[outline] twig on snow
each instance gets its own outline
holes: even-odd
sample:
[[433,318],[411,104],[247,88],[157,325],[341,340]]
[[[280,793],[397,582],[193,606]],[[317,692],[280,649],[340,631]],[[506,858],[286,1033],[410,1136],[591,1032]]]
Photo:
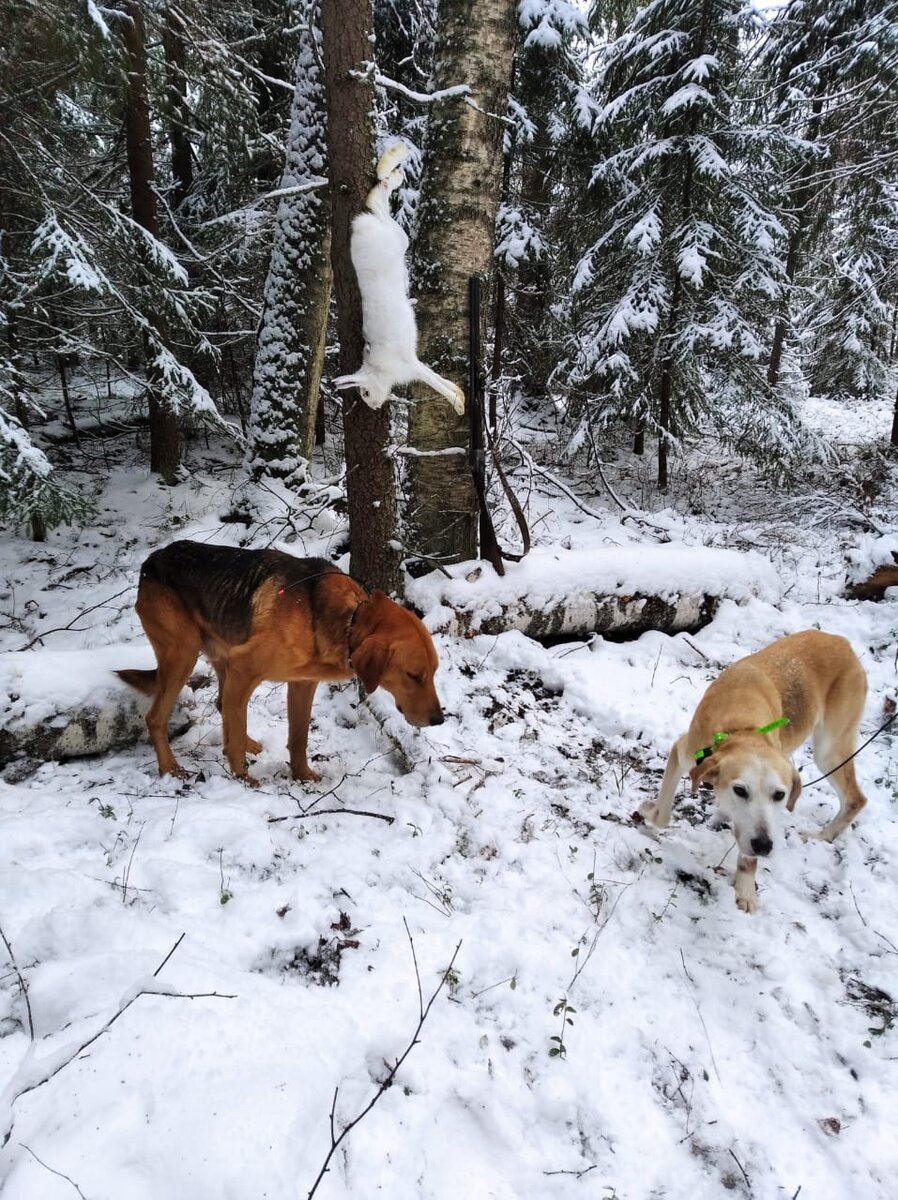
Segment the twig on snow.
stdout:
[[35,1038],[33,1018],[27,984],[19,968],[10,943],[0,925],[0,936],[5,946],[10,963],[16,975],[24,999],[28,1021],[30,1039],[33,1044]]
[[420,974],[413,939],[404,919],[405,927],[412,953],[419,1001],[419,1017],[414,1033],[402,1053],[388,1070],[368,1104],[337,1133],[336,1128],[336,1107],[339,1089],[335,1088],[329,1116],[331,1145],[315,1180],[307,1195],[307,1200],[311,1200],[328,1170],[330,1162],[338,1148],[353,1129],[361,1122],[390,1087],[407,1057],[418,1042],[420,1033],[432,1006],[451,974],[462,943],[458,941],[449,964],[442,974],[438,986],[424,1005]]
[[[42,1063],[34,1063],[31,1049],[27,1052],[15,1075],[0,1098],[0,1122],[5,1123],[0,1144],[6,1145],[11,1135],[13,1122],[12,1109],[18,1099],[42,1086],[51,1080],[112,1028],[139,997],[147,995],[183,999],[214,998],[234,999],[234,995],[215,992],[185,993],[153,987],[147,980],[142,984],[135,984],[124,996],[112,1016],[90,1035],[77,1043],[64,1048],[57,1053],[47,1055]],[[183,932],[150,978],[156,978],[184,939]]]
[[99,608],[103,608],[111,602],[132,589],[133,585],[129,584],[129,586],[93,605],[80,611],[70,622],[63,626],[42,631],[34,636],[25,646],[21,647],[22,651],[30,650],[35,644],[51,634],[70,630],[78,620]]
[[74,1188],[82,1200],[88,1200],[76,1182],[70,1177],[63,1172],[55,1169],[45,1162],[25,1143],[20,1143],[25,1150],[47,1171],[69,1182]]
[[295,814],[288,814],[280,816],[268,817],[268,823],[277,823],[289,820],[298,820],[325,815],[340,815],[345,814],[362,816],[381,820],[389,824],[395,823],[395,816],[364,810],[345,808],[316,809],[311,806],[307,809]]
[[[712,1065],[719,1082],[722,1082],[721,1077],[716,1062],[707,1028],[699,1006],[694,996],[690,993],[704,1033],[707,1044]],[[681,948],[680,955],[683,969],[687,979],[694,987],[694,981],[690,975],[686,966],[685,959]]]
[[729,1153],[738,1167],[744,1179],[750,1194],[752,1190],[750,1181],[741,1163],[731,1148],[729,1149]]

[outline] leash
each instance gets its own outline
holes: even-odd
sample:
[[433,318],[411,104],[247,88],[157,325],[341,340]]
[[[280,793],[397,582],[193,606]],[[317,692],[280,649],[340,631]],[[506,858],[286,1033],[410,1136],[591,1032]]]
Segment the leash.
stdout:
[[821,782],[840,769],[854,758],[880,734],[886,730],[895,721],[898,716],[898,712],[896,712],[876,731],[851,755],[831,770],[824,775],[808,783],[803,783],[802,787],[809,787]]

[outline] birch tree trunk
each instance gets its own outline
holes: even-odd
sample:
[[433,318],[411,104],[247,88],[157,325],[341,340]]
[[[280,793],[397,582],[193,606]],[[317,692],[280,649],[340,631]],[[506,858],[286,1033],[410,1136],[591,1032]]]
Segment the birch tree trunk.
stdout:
[[[324,57],[328,155],[332,213],[331,261],[336,302],[340,373],[354,373],[362,362],[363,344],[360,295],[349,251],[351,219],[364,208],[366,195],[376,180],[372,114],[374,107],[373,84],[364,66],[372,58],[372,14],[370,0],[327,0],[322,6],[321,21]],[[376,411],[365,406],[355,388],[343,392],[343,419],[351,545],[350,572],[364,585],[396,593],[400,580],[400,554],[396,537],[396,494],[393,461],[390,451],[390,404]]]
[[[147,63],[145,22],[140,0],[125,0],[121,26],[126,55],[125,138],[132,212],[135,221],[158,241],[160,234],[154,180],[153,146],[146,78]],[[180,462],[179,426],[176,414],[161,398],[153,378],[153,367],[148,363],[147,372],[150,442],[150,468],[169,484],[175,483]]]
[[313,21],[315,5],[310,3],[306,15],[308,24],[301,37],[282,189],[307,188],[284,196],[279,203],[257,348],[249,428],[248,465],[253,474],[269,474],[286,479],[302,476],[312,452],[324,355],[332,277],[330,259],[330,202],[327,188],[311,186],[324,175],[326,158],[324,88]]
[[[464,82],[471,88],[470,102],[451,101],[434,110],[428,127],[415,251],[414,282],[420,358],[440,373],[465,386],[467,376],[468,344],[467,294],[469,276],[480,273],[487,281],[492,275],[495,223],[502,178],[502,137],[515,37],[515,0],[440,0],[434,91]],[[414,549],[430,557],[452,562],[477,557],[477,504],[469,456],[469,423],[425,387],[415,384],[409,419],[409,442],[420,454],[409,457],[407,526]]]

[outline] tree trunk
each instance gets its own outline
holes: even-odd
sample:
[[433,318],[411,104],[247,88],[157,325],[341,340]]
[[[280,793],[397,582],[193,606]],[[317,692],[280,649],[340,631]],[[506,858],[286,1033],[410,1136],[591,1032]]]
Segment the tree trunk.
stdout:
[[175,185],[173,193],[173,208],[177,210],[181,206],[193,187],[193,164],[191,146],[187,132],[190,122],[190,115],[187,103],[187,81],[185,71],[185,48],[180,26],[175,11],[169,5],[163,13],[162,39],[165,58],[167,98],[167,122],[171,159],[172,174]]
[[[121,25],[127,60],[125,103],[125,132],[130,191],[133,218],[153,237],[159,239],[159,226],[155,192],[151,125],[146,83],[146,46],[143,10],[139,0],[126,0]],[[180,460],[178,417],[159,395],[152,365],[148,363],[147,372],[150,437],[150,467],[168,484],[175,483]]]
[[[427,133],[415,257],[415,285],[420,358],[443,375],[462,383],[466,377],[468,350],[467,296],[469,276],[478,274],[488,281],[492,275],[495,222],[501,183],[503,121],[514,46],[516,4],[511,0],[440,0],[434,90],[465,82],[471,89],[470,103],[451,101],[434,110]],[[425,387],[415,385],[409,420],[409,442],[423,454],[410,456],[408,474],[408,524],[415,549],[432,558],[454,561],[471,559],[477,555],[477,505],[469,455],[469,424]]]
[[[370,0],[328,0],[322,6],[321,20],[324,56],[328,154],[332,212],[331,258],[336,302],[340,373],[352,373],[361,365],[363,349],[361,299],[349,250],[350,225],[353,217],[363,209],[367,192],[374,183],[373,85],[369,78],[353,78],[371,58],[372,14]],[[350,573],[366,586],[397,592],[400,584],[400,556],[396,540],[396,510],[393,459],[390,453],[390,425],[389,404],[376,411],[366,407],[355,388],[343,393],[343,417],[351,546]]]
[[896,391],[895,405],[894,409],[890,440],[892,446],[898,447],[898,391]]
[[[548,392],[548,380],[555,363],[552,345],[547,330],[551,298],[551,273],[547,254],[545,250],[536,260],[526,259],[519,267],[514,307],[518,344],[521,349],[521,386],[524,394],[542,400]],[[550,212],[554,180],[558,171],[558,153],[550,138],[549,123],[557,114],[552,111],[555,96],[550,90],[541,104],[530,107],[530,115],[536,126],[534,144],[525,149],[521,176],[520,199],[522,206],[544,215]],[[551,77],[553,52],[539,47],[528,47],[520,74],[526,78]],[[535,100],[539,95],[539,87],[531,85]],[[522,80],[522,92],[526,83]]]
[[[330,202],[326,187],[284,195],[279,204],[255,364],[247,460],[253,474],[269,474],[285,479],[302,477],[312,452],[325,346],[332,277],[330,258]],[[324,84],[319,66],[310,4],[308,13],[309,23],[301,37],[296,70],[296,84],[281,189],[305,186],[323,174],[326,155],[325,140]]]
[[[817,169],[816,163],[808,163],[802,169],[790,199],[790,207],[796,215],[796,225],[789,239],[785,271],[786,286],[779,304],[779,311],[775,321],[767,377],[768,384],[773,388],[777,386],[782,363],[782,358],[790,322],[789,311],[792,289],[804,249],[804,244],[812,223],[811,207],[815,198],[814,194],[813,177]],[[822,100],[819,94],[824,86],[822,80],[818,87],[818,95],[812,104],[812,115],[805,134],[805,140],[812,145],[820,134]]]

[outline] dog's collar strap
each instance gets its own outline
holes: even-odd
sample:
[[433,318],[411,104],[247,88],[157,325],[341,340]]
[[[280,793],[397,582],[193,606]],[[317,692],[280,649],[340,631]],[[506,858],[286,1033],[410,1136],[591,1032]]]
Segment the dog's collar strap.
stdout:
[[790,722],[788,717],[784,716],[759,728],[755,731],[759,734],[766,734],[789,724]]
[[[727,732],[719,731],[714,734],[712,745],[701,749],[695,752],[695,760],[699,763],[714,753],[721,743],[731,735]],[[757,734],[767,734],[790,723],[789,718],[784,716],[756,729]]]
[[729,737],[729,733],[719,731],[714,734],[712,745],[696,751],[694,755],[696,762],[700,763],[707,757],[713,754],[720,744]]
[[365,596],[359,603],[353,611],[350,617],[346,633],[347,655],[347,661],[350,669],[354,670],[352,662],[352,647],[351,642],[353,629],[358,613],[362,607],[370,601],[371,596]]

